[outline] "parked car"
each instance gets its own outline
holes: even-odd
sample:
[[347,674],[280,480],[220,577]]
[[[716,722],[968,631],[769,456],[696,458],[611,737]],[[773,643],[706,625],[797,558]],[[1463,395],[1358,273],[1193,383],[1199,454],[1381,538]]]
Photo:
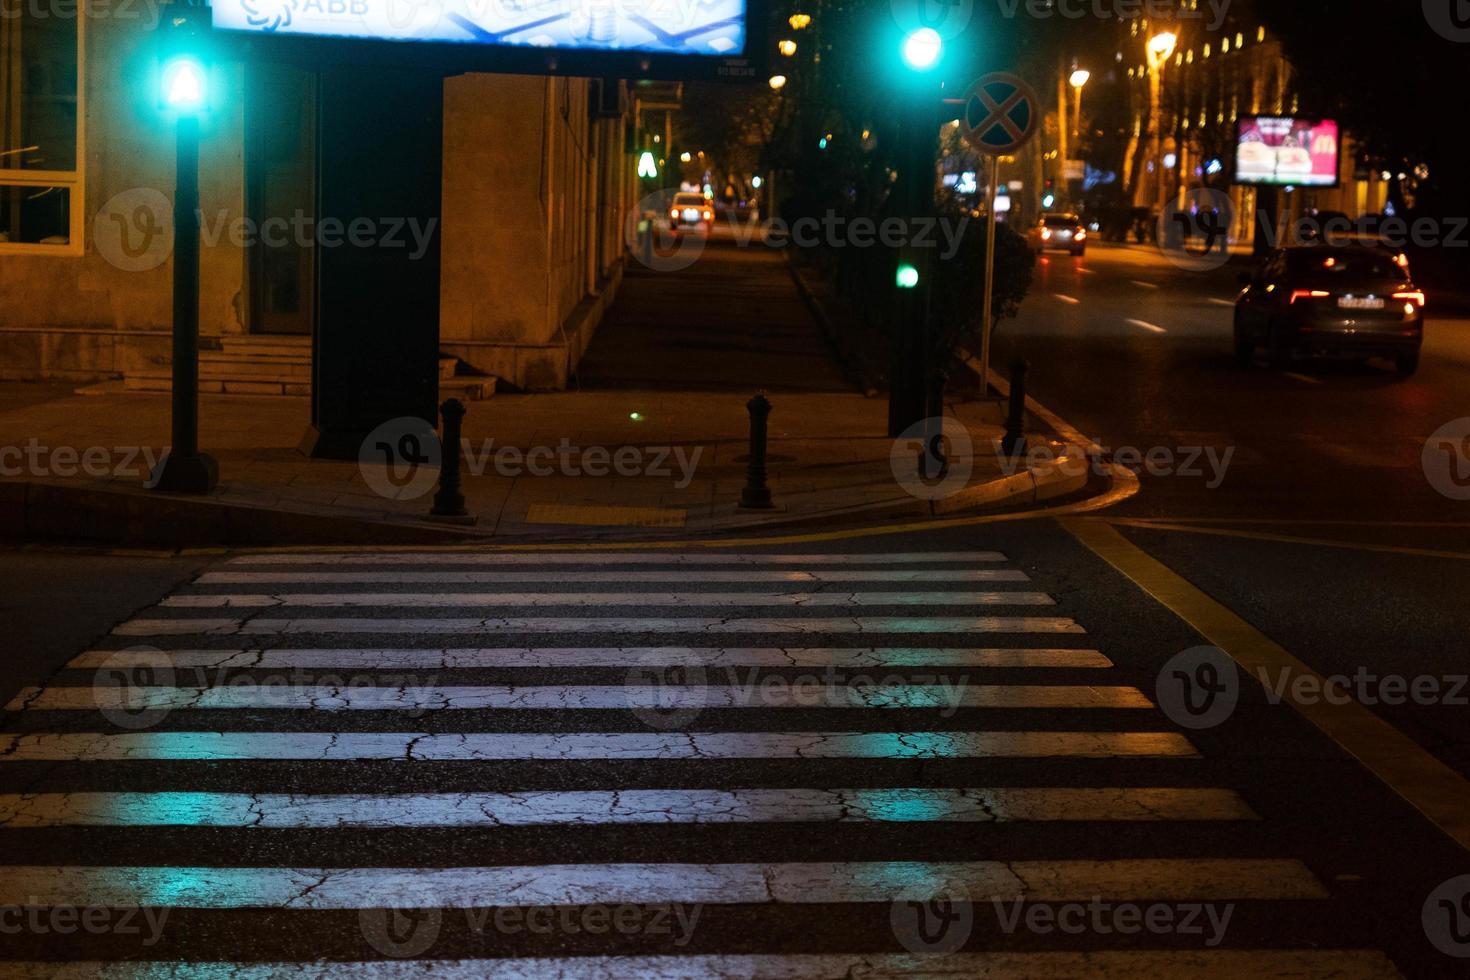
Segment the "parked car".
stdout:
[[1043,213],[1035,225],[1030,229],[1028,236],[1031,246],[1038,254],[1048,249],[1066,250],[1076,257],[1085,254],[1088,233],[1080,218],[1073,213]]
[[1257,347],[1267,348],[1272,366],[1286,366],[1294,356],[1345,356],[1364,360],[1377,356],[1391,358],[1399,375],[1407,378],[1418,371],[1426,296],[1411,280],[1406,258],[1386,249],[1354,245],[1338,247],[1315,245],[1273,250],[1253,274],[1242,274],[1243,289],[1235,305],[1234,346],[1236,359],[1243,367],[1252,364]]

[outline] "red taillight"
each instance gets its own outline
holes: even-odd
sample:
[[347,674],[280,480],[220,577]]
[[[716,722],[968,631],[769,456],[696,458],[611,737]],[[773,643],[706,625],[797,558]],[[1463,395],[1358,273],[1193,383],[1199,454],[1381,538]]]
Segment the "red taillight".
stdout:
[[1288,305],[1294,304],[1300,299],[1306,299],[1325,298],[1331,295],[1329,292],[1320,290],[1295,290],[1290,294]]
[[1419,307],[1425,306],[1426,302],[1425,294],[1422,291],[1415,290],[1411,291],[1403,291],[1392,294],[1392,299],[1410,302]]

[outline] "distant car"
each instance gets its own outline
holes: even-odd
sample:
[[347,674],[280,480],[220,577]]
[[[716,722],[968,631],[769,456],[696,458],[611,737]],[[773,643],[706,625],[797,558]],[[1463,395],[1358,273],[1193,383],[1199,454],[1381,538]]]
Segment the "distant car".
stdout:
[[1069,213],[1044,213],[1030,230],[1028,236],[1033,249],[1039,254],[1047,249],[1066,250],[1076,257],[1085,254],[1088,233],[1079,216]]
[[680,192],[675,195],[669,207],[669,220],[672,231],[677,234],[684,230],[702,230],[707,232],[714,219],[713,205],[700,193]]
[[1253,274],[1242,274],[1243,290],[1236,301],[1234,320],[1234,351],[1238,363],[1249,367],[1259,346],[1267,349],[1273,366],[1286,366],[1293,356],[1341,356],[1365,360],[1378,355],[1392,360],[1400,377],[1412,376],[1418,368],[1423,337],[1425,294],[1411,281],[1406,258],[1385,249],[1361,246],[1332,247],[1321,245],[1276,249]]

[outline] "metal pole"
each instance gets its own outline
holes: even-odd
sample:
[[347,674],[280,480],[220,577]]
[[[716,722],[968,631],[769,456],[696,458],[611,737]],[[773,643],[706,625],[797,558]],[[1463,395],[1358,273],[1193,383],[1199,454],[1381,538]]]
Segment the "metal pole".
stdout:
[[988,380],[993,313],[994,267],[997,218],[995,211],[1000,165],[998,156],[991,156],[986,193],[986,211],[988,218],[986,233],[986,248],[982,313],[983,317],[981,336],[980,375],[981,390],[985,398],[989,398],[989,384]]
[[199,340],[198,336],[199,266],[199,119],[192,115],[180,115],[176,124],[176,178],[174,203],[172,364],[171,421],[171,447],[154,471],[149,485],[156,490],[206,494],[218,483],[218,469],[214,459],[198,452]]
[[1069,133],[1067,103],[1067,87],[1068,83],[1066,63],[1065,59],[1060,62],[1057,90],[1058,96],[1058,114],[1057,119],[1058,147],[1057,180],[1058,200],[1067,203],[1070,199],[1066,183],[1066,162],[1069,156]]
[[198,450],[198,312],[199,268],[199,122],[196,116],[186,116],[178,118],[176,136],[176,192],[173,213],[174,227],[173,330],[172,384],[173,411],[172,422],[172,451],[183,456],[195,456]]

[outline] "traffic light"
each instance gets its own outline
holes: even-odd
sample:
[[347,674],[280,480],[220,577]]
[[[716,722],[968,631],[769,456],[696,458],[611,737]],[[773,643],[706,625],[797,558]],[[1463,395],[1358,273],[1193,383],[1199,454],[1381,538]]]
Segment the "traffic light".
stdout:
[[905,262],[897,267],[895,279],[896,286],[901,289],[913,289],[918,286],[920,278],[919,272],[915,266]]
[[640,178],[649,179],[656,179],[658,175],[658,164],[651,150],[644,150],[640,155],[637,166],[637,173]]
[[1049,210],[1056,204],[1055,182],[1052,178],[1045,181],[1045,189],[1043,194],[1041,203],[1043,208]]
[[943,49],[943,42],[939,33],[932,28],[922,27],[909,33],[904,39],[901,50],[903,59],[910,68],[916,71],[929,71],[940,61]]
[[158,69],[157,106],[165,112],[178,115],[197,115],[209,109],[211,99],[208,35],[211,17],[209,8],[173,4],[158,30]]

